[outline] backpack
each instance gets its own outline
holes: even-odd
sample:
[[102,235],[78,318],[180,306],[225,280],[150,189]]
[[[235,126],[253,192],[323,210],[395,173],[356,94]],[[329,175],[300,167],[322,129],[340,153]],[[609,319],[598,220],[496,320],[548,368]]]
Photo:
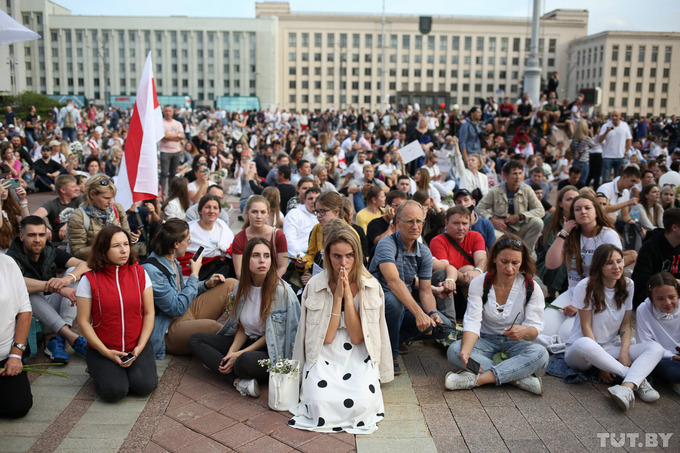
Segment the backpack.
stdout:
[[74,128],[75,126],[75,119],[74,117],[73,112],[74,111],[66,109],[66,114],[64,118],[64,128]]
[[623,250],[633,250],[637,252],[639,251],[643,241],[643,236],[642,227],[637,223],[626,223],[623,228],[623,235],[622,233],[623,240]]
[[[89,229],[90,223],[90,218],[87,214],[84,207],[80,205],[79,209],[83,212],[83,227],[86,233]],[[65,241],[67,245],[66,250],[70,255],[71,253],[70,242],[68,234],[68,226],[67,229]],[[115,204],[113,208],[117,219],[118,219],[120,223],[120,218]],[[122,227],[122,221],[121,224]]]
[[[493,283],[493,276],[487,273],[484,279],[482,299],[483,306],[488,300],[488,296]],[[525,282],[526,296],[525,305],[528,303],[534,291],[534,283],[533,279],[525,278]]]

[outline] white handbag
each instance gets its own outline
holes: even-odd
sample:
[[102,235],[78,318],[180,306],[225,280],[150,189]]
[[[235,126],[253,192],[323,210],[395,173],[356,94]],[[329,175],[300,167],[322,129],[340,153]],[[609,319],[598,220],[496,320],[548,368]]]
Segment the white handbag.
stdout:
[[299,374],[299,361],[294,361],[297,371],[296,373],[281,373],[269,372],[269,384],[268,405],[272,410],[281,411],[286,411],[298,404],[299,400],[300,387]]

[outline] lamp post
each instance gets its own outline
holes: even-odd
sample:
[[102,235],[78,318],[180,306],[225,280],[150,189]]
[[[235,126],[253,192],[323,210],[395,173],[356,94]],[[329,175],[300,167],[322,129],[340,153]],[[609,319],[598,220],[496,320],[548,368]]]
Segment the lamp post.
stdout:
[[529,93],[532,102],[537,103],[539,99],[540,91],[540,79],[542,70],[539,64],[538,47],[538,41],[540,17],[539,18],[541,0],[533,0],[532,29],[530,47],[530,51],[527,59],[527,63],[524,72],[524,91]]

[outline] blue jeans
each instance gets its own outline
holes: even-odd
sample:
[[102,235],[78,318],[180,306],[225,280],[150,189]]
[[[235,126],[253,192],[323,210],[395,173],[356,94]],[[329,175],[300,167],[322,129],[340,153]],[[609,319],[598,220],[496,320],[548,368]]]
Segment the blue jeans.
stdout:
[[[391,291],[385,291],[385,316],[391,344],[393,359],[397,358],[400,343],[407,340],[435,339],[447,337],[449,332],[448,329],[445,334],[439,336],[427,335],[421,334],[416,325],[415,317],[396,297]],[[442,313],[437,312],[445,325],[449,326],[453,326],[451,322]]]
[[[494,373],[497,385],[513,382],[525,377],[543,370],[548,366],[549,354],[544,347],[524,340],[514,341],[502,335],[482,334],[475,344],[470,357],[481,365],[482,372],[490,370]],[[447,355],[449,362],[459,369],[466,369],[460,358],[462,340],[458,340],[448,348]],[[493,355],[504,350],[510,358],[496,365],[493,361]]]
[[71,143],[73,143],[76,139],[76,128],[68,128],[64,127],[63,129],[62,127],[62,138],[66,140]]
[[680,361],[675,361],[671,359],[662,359],[654,369],[650,376],[653,380],[657,380],[664,381],[668,383],[680,383]]
[[589,174],[589,162],[575,161],[573,161],[572,166],[577,167],[582,169],[582,170],[579,181],[580,182],[585,185]]
[[363,195],[361,189],[360,191],[354,194],[353,193],[354,206],[355,212],[358,212],[365,208],[365,203],[363,199]]
[[614,177],[617,177],[619,175],[620,169],[624,164],[625,160],[624,158],[603,158],[602,163],[601,182],[603,183],[612,180],[611,174],[612,168],[614,171]]

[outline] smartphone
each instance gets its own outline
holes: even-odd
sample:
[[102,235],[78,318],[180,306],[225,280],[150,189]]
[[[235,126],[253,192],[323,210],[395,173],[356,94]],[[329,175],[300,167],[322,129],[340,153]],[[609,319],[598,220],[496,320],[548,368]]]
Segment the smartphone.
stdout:
[[468,358],[468,360],[466,368],[470,371],[475,374],[479,374],[480,368],[480,364],[473,359],[472,358]]
[[191,259],[195,262],[202,254],[204,250],[204,246],[200,246],[199,248]]
[[125,356],[121,358],[121,361],[123,365],[124,365],[130,362],[136,358],[132,351]]
[[15,189],[20,187],[20,184],[19,179],[15,178],[11,178],[13,179],[10,179],[10,184],[8,188],[9,189]]

